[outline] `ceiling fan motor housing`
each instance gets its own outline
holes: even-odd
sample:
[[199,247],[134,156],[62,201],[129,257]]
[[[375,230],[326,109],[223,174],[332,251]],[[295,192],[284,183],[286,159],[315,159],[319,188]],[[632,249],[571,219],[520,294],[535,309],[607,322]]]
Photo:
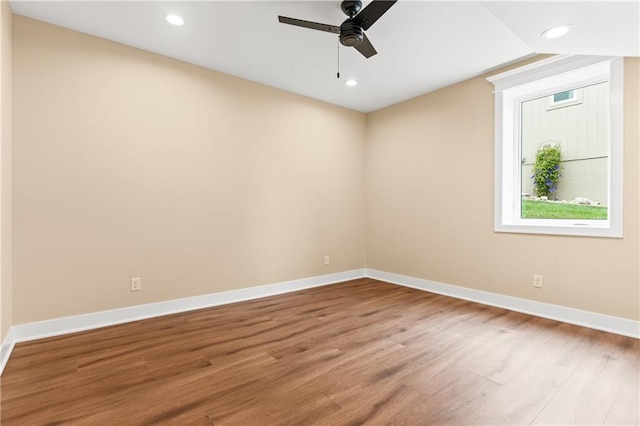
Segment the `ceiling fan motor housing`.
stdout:
[[362,5],[362,1],[358,0],[346,0],[341,3],[341,8],[344,13],[350,17],[352,17],[356,15],[361,9]]
[[363,31],[362,27],[353,22],[350,18],[342,24],[340,28],[340,41],[344,46],[348,46],[350,47],[355,46],[361,43],[363,39]]

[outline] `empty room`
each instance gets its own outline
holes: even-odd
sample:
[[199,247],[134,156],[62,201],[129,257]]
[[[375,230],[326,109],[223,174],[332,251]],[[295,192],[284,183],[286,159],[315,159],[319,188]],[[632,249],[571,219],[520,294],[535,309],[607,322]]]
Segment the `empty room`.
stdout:
[[194,424],[236,425],[411,425],[640,424],[640,1],[193,1],[0,1],[0,422],[4,425],[78,424],[85,425]]

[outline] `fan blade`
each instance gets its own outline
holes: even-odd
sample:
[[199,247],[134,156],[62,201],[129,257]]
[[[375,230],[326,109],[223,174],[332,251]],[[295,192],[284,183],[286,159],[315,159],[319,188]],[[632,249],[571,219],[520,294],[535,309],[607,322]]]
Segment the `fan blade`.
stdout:
[[368,6],[363,9],[360,13],[353,18],[353,21],[363,28],[363,30],[367,30],[392,6],[397,2],[397,0],[387,1],[383,1],[373,0]]
[[291,18],[280,16],[278,16],[279,22],[282,23],[311,29],[333,33],[340,34],[340,27],[331,25],[313,22]]
[[367,37],[366,34],[363,34],[363,40],[358,44],[353,47],[361,53],[361,54],[367,58],[377,54],[377,52]]

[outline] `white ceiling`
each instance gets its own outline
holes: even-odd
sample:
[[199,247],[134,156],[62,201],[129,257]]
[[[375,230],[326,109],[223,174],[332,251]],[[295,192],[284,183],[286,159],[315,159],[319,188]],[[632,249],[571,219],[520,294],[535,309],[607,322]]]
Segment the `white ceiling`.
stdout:
[[[379,53],[367,60],[353,49],[340,46],[340,80],[336,79],[338,35],[280,24],[277,15],[337,25],[346,19],[339,6],[341,1],[102,1],[14,1],[10,4],[15,13],[90,34],[359,111],[370,112],[477,75],[506,63],[538,53],[563,53],[626,56],[640,56],[640,1],[497,1],[399,1],[366,33]],[[547,40],[539,37],[543,31],[557,24],[571,24],[574,30],[561,39]],[[179,27],[170,25],[163,19],[170,12],[184,16],[185,24]],[[343,84],[347,78],[357,78],[358,86],[350,88]]]

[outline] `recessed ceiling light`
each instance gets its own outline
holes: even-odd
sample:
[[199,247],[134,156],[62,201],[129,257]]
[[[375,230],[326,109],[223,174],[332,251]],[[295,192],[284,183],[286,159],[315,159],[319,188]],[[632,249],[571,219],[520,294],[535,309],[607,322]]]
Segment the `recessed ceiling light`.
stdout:
[[179,26],[184,24],[184,20],[180,15],[174,14],[170,14],[166,16],[167,23],[168,22],[174,25]]
[[569,25],[559,25],[550,28],[545,31],[541,34],[541,37],[548,39],[553,39],[561,37],[565,35],[571,30],[571,26]]
[[353,87],[357,85],[358,84],[356,80],[352,79],[348,79],[350,80],[345,81],[345,85],[349,87]]

